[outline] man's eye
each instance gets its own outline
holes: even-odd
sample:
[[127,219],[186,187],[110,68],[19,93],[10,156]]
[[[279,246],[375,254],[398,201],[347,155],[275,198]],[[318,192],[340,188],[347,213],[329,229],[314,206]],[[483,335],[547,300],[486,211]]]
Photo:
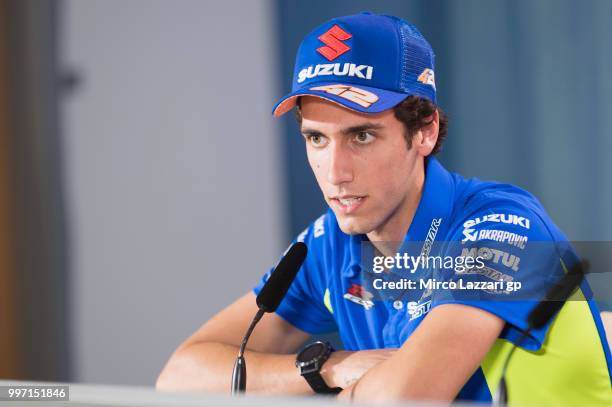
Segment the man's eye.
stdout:
[[327,138],[321,135],[308,135],[308,140],[313,146],[317,147],[321,147],[327,144]]
[[371,133],[364,131],[363,131],[356,134],[355,139],[359,144],[368,144],[372,142],[375,138]]

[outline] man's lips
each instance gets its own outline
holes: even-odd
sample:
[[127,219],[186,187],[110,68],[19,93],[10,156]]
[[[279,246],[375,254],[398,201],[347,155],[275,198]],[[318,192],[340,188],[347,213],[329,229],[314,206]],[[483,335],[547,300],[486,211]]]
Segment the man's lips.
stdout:
[[330,197],[330,203],[339,211],[344,214],[350,214],[355,212],[358,208],[362,206],[367,197],[368,196],[350,195],[343,195],[343,196]]

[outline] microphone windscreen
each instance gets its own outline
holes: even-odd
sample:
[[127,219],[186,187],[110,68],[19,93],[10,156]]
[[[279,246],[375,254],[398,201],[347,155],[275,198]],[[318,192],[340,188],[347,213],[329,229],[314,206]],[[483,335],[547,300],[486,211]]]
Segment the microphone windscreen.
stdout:
[[589,267],[588,262],[585,260],[575,264],[556,284],[549,289],[544,300],[541,301],[530,313],[528,317],[528,323],[531,328],[538,329],[546,325],[565,303],[582,281]]
[[280,304],[290,287],[306,257],[307,253],[307,246],[301,242],[297,242],[291,246],[275,268],[259,293],[256,298],[256,302],[259,308],[265,312],[274,312]]

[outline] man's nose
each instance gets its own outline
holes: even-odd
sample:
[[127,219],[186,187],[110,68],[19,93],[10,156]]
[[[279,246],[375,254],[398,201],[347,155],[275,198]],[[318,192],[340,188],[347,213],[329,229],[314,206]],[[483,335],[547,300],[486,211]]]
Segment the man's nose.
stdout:
[[338,185],[353,181],[353,171],[351,154],[347,146],[343,146],[342,143],[332,143],[331,147],[329,169],[327,176],[329,182],[334,185]]

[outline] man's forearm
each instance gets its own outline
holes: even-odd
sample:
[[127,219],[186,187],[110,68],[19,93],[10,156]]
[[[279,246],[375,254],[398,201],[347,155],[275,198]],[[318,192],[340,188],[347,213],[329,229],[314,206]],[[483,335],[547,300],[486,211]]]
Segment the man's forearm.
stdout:
[[443,304],[433,309],[395,355],[375,366],[367,372],[355,383],[339,394],[338,399],[362,402],[398,403],[407,400],[432,401],[446,403],[452,402],[465,384],[478,368],[498,337],[504,326],[504,321],[498,317],[478,308],[457,304]]
[[[183,390],[225,392],[230,392],[232,372],[238,351],[238,347],[220,343],[202,342],[192,344],[176,352],[170,359],[157,380],[156,387],[162,390]],[[311,394],[312,390],[307,383],[298,373],[295,363],[295,354],[272,354],[256,352],[247,350],[245,354],[247,369],[247,391],[271,394]]]
[[[230,392],[232,371],[238,351],[237,346],[208,342],[198,342],[178,350],[171,358],[158,379],[157,388],[163,390],[184,390],[226,392]],[[300,376],[296,367],[294,354],[271,354],[246,350],[245,355],[247,370],[247,392],[274,394],[313,394],[312,390],[304,378]],[[333,352],[322,368],[321,375],[329,387],[346,387],[357,380],[366,372],[395,353],[397,349],[381,349],[354,352],[342,351]]]

